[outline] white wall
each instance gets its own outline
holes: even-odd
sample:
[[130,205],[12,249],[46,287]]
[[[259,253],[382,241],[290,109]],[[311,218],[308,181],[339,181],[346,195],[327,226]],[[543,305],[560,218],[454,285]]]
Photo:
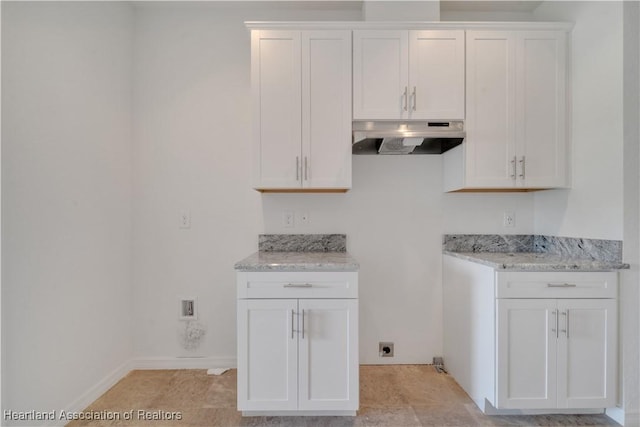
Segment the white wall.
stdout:
[[73,404],[84,405],[89,389],[104,380],[113,379],[132,354],[129,311],[131,291],[131,160],[131,123],[132,9],[125,3],[60,3],[2,2],[2,288],[3,410],[62,410]]
[[545,2],[533,12],[539,20],[565,20],[575,22],[572,38],[572,130],[573,184],[571,190],[553,190],[535,194],[535,233],[581,237],[623,240],[624,260],[631,265],[631,269],[620,273],[620,334],[621,342],[619,383],[621,392],[618,400],[624,409],[625,426],[640,426],[639,406],[640,402],[638,353],[639,353],[638,329],[640,240],[639,177],[640,154],[638,138],[638,57],[640,51],[638,29],[638,5],[634,2]]
[[[136,12],[134,86],[134,289],[137,311],[134,317],[135,353],[138,358],[210,357],[213,363],[235,363],[236,345],[235,332],[235,284],[234,263],[257,250],[257,235],[264,231],[261,196],[251,188],[250,34],[244,25],[244,20],[335,19],[359,19],[361,10],[350,5],[337,11],[319,3],[309,12],[295,3],[287,10],[279,10],[263,3],[217,4],[168,2],[138,5]],[[198,298],[199,321],[207,331],[198,349],[185,349],[179,336],[187,324],[178,320],[179,296],[194,296]],[[180,209],[191,210],[192,224],[191,229],[178,229]]]
[[[135,60],[134,248],[135,334],[135,353],[138,358],[206,357],[207,363],[231,363],[235,357],[235,282],[233,264],[257,249],[258,233],[347,233],[348,249],[361,263],[361,362],[382,363],[377,354],[378,340],[395,341],[396,358],[384,362],[405,363],[428,362],[442,351],[441,289],[441,235],[445,232],[490,233],[494,232],[529,233],[533,230],[533,196],[529,194],[491,195],[442,195],[441,158],[437,156],[393,157],[360,156],[353,159],[353,189],[345,194],[261,194],[251,190],[250,90],[249,81],[250,39],[243,20],[329,19],[358,20],[360,9],[309,11],[298,9],[279,10],[270,5],[168,5],[144,5],[136,10]],[[200,320],[208,329],[199,349],[187,350],[181,344],[178,331],[185,325],[177,320],[178,295],[198,296]],[[282,211],[309,212],[312,224],[287,230],[281,226]],[[178,229],[179,210],[191,209],[193,226],[188,230]],[[516,211],[518,227],[511,229],[502,228],[503,210]]]
[[573,179],[571,190],[554,190],[535,193],[535,230],[537,234],[622,240],[623,236],[623,47],[622,2],[577,1],[573,2],[545,2],[533,12],[537,20],[564,20],[576,23],[572,35],[572,52],[570,60],[572,64],[572,144],[571,148]]
[[[443,233],[531,233],[533,202],[530,194],[442,194],[442,161],[440,156],[363,156],[353,157],[353,189],[345,194],[324,195],[268,194],[262,196],[265,230],[269,233],[347,233],[348,251],[360,262],[360,362],[368,364],[393,363],[431,363],[433,356],[442,355],[442,325],[441,242]],[[298,217],[303,213],[309,213],[310,225],[298,224],[293,230],[282,226],[283,211],[294,211]],[[379,341],[394,341],[396,356],[392,359],[380,359],[377,350]],[[511,229],[501,227],[504,210],[517,211],[517,226]]]
[[622,380],[620,385],[623,392],[621,397],[625,410],[625,426],[640,426],[640,314],[638,308],[640,304],[640,233],[640,124],[638,120],[640,116],[640,4],[636,2],[624,2],[624,17],[624,147],[624,258],[632,267],[621,274],[622,283],[620,299],[622,303],[621,323],[622,327],[621,335],[623,339],[622,344],[621,361],[624,368],[621,376]]

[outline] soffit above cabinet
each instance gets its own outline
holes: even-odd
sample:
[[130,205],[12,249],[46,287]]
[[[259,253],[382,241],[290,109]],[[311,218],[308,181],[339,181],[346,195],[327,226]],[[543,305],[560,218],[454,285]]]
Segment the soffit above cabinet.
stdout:
[[292,30],[296,29],[313,30],[373,30],[380,29],[443,30],[447,29],[470,30],[552,30],[569,31],[573,29],[575,23],[567,22],[534,22],[530,21],[504,22],[462,21],[245,21],[245,26],[249,29]]

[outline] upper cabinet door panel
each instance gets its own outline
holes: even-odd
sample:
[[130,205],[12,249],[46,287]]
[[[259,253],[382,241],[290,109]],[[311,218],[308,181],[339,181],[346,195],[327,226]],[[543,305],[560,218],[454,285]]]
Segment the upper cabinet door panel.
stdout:
[[302,35],[302,115],[303,188],[350,188],[351,182],[351,31],[304,31]]
[[300,113],[301,91],[300,31],[252,31],[252,73],[254,140],[259,143],[254,151],[256,167],[254,181],[258,187],[285,188],[300,186],[299,168],[297,164],[301,161],[301,117]]
[[564,32],[536,31],[538,32],[519,32],[517,38],[517,94],[518,103],[517,110],[519,127],[517,142],[518,161],[519,165],[518,182],[530,188],[545,188],[565,185],[565,142],[566,90],[565,85],[566,37]]
[[464,119],[464,99],[465,53],[465,34],[463,30],[455,31],[445,31],[425,30],[425,31],[409,31],[409,52],[410,118],[415,119]]
[[509,32],[492,32],[470,31],[467,34],[467,139],[467,184],[472,187],[489,188],[513,186],[515,181],[515,78],[515,36]]
[[353,32],[353,92],[354,96],[353,113],[353,119],[402,119],[408,116],[408,57],[408,32],[400,30],[364,30]]

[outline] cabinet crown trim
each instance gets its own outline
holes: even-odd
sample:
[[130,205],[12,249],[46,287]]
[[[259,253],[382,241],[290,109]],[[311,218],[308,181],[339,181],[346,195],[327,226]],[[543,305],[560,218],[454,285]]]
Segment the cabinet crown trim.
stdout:
[[382,29],[407,30],[426,30],[433,29],[441,30],[445,29],[480,30],[542,30],[547,31],[551,30],[570,31],[574,28],[574,23],[568,22],[522,22],[518,21],[508,22],[450,21],[336,21],[245,21],[245,26],[251,30],[255,29],[306,30],[378,30]]

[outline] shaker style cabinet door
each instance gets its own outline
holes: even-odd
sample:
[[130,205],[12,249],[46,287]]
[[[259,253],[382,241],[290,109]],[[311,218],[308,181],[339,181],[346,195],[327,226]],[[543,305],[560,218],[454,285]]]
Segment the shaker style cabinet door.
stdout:
[[409,52],[408,35],[407,30],[355,30],[353,34],[353,120],[402,119],[408,117],[409,104],[408,59]]
[[561,31],[477,31],[466,31],[466,138],[462,144],[444,154],[445,172],[445,191],[480,189],[541,189],[567,186],[566,97],[566,34]]
[[254,165],[254,187],[259,188],[293,188],[301,186],[300,168],[301,156],[301,39],[299,31],[272,31],[252,30],[251,52],[253,113]]
[[556,355],[558,330],[556,321],[557,313],[555,300],[547,299],[502,299],[497,301],[496,337],[497,345],[496,363],[497,375],[497,407],[501,409],[533,409],[556,408],[557,404],[556,368]]
[[297,306],[297,300],[287,300],[256,299],[252,300],[237,300],[238,336],[238,409],[245,411],[276,410],[296,410],[298,403],[298,390],[297,381],[298,361]]
[[353,91],[354,95],[353,112],[353,120],[402,120],[439,119],[443,120],[464,119],[464,77],[465,65],[464,48],[465,42],[463,30],[428,30],[418,31],[396,30],[363,30],[354,32],[353,57]]
[[465,81],[465,32],[461,30],[424,30],[422,31],[409,31],[409,118],[414,119],[438,119],[445,120],[464,119],[465,115]]
[[615,407],[617,392],[616,386],[617,364],[617,301],[613,299],[569,299],[557,301],[560,315],[561,340],[558,350],[558,408],[572,408]]
[[564,32],[544,31],[532,31],[530,32],[518,32],[516,38],[516,64],[517,136],[516,140],[517,170],[516,185],[531,188],[547,188],[564,186],[566,170],[565,164],[566,138],[566,37]]
[[601,408],[612,407],[616,405],[617,345],[617,301],[613,299],[499,299],[497,303],[498,310],[497,325],[497,393],[498,407],[502,409],[587,408]]
[[466,97],[467,119],[467,136],[463,144],[466,148],[465,162],[466,166],[465,175],[466,186],[480,188],[506,188],[515,186],[516,149],[515,142],[516,134],[515,119],[516,115],[515,70],[516,66],[515,49],[515,35],[511,32],[479,31],[467,31],[467,93]]
[[333,300],[327,299],[307,299],[298,301],[302,333],[299,342],[299,361],[300,367],[299,380],[299,409],[304,410],[358,410],[358,401],[359,367],[357,342],[358,326],[358,302],[354,299]]
[[317,189],[330,188],[351,188],[351,98],[351,66],[352,62],[351,31],[303,31],[302,36],[302,143],[301,176],[303,188]]
[[348,190],[351,185],[351,31],[294,31],[252,30],[252,76],[254,160],[254,188],[260,190],[300,190],[309,189]]

